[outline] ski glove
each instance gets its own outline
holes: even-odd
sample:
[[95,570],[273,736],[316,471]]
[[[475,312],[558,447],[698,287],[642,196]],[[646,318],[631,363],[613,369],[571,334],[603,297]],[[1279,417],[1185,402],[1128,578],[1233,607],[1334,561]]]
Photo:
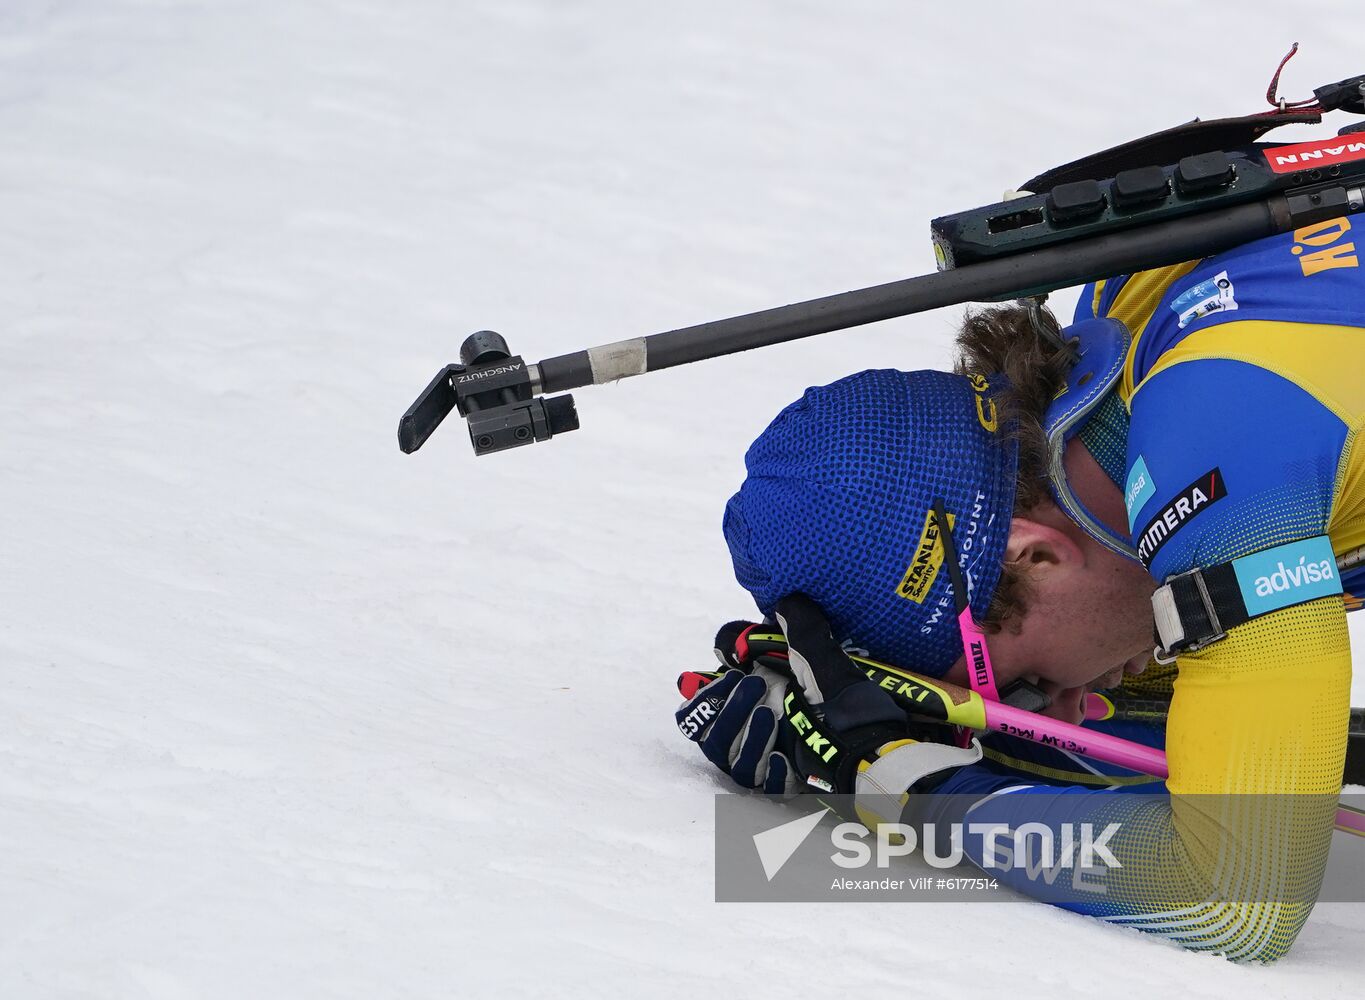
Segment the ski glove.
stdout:
[[790,729],[780,734],[778,725],[789,679],[771,667],[736,655],[736,644],[744,631],[756,627],[747,622],[732,622],[723,627],[717,635],[715,651],[726,672],[688,672],[679,677],[678,688],[687,699],[674,715],[682,735],[697,744],[707,759],[741,786],[774,795],[790,795],[801,790],[788,756],[791,738],[784,740],[785,749],[778,746],[779,735],[790,737]]
[[912,786],[933,784],[950,770],[981,758],[978,744],[966,749],[943,745],[953,733],[947,726],[908,717],[885,690],[871,681],[834,640],[822,611],[811,599],[795,594],[777,605],[778,626],[733,622],[720,629],[715,651],[726,673],[684,673],[679,679],[679,689],[688,699],[675,715],[683,734],[699,744],[709,759],[743,786],[783,794],[799,791],[861,795],[858,817],[873,826],[888,810],[899,812]]

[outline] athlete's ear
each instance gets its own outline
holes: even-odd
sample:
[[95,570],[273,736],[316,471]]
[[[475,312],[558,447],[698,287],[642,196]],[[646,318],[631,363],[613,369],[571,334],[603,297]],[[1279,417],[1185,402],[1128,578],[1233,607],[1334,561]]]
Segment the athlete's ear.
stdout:
[[1021,569],[1030,572],[1078,569],[1084,565],[1085,557],[1081,548],[1067,532],[1042,521],[1016,514],[1013,518],[1005,552],[1005,562],[1015,564]]

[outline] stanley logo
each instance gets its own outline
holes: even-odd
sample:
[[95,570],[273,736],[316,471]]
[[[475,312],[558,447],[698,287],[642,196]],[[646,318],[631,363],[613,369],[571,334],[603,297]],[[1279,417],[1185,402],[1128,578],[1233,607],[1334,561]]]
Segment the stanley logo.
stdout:
[[[944,549],[940,543],[938,523],[932,510],[927,512],[923,530],[910,565],[896,591],[899,596],[919,604],[924,602],[940,570],[944,556]],[[955,522],[955,517],[949,513],[948,518],[950,528]]]

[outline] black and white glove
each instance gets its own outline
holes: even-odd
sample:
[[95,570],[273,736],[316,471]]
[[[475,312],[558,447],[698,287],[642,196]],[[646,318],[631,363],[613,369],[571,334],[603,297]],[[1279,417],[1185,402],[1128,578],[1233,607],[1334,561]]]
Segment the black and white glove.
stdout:
[[679,678],[679,689],[688,699],[675,715],[682,733],[699,744],[709,760],[743,786],[781,795],[801,791],[855,795],[858,817],[865,822],[895,821],[913,789],[933,786],[955,768],[980,760],[980,746],[974,741],[967,749],[951,745],[952,728],[907,715],[886,690],[871,681],[837,643],[819,606],[799,593],[778,602],[776,627],[734,621],[720,630],[715,650],[727,670],[723,673],[686,673]]
[[[743,635],[758,626],[748,622],[732,622],[721,628],[716,638],[715,651],[725,672],[686,672],[678,678],[678,688],[686,699],[674,714],[681,734],[698,745],[707,759],[741,786],[775,795],[790,795],[802,790],[788,755],[792,735],[789,727],[779,727],[790,678],[770,666],[737,654],[736,647],[743,649]],[[779,747],[779,736],[789,737]]]

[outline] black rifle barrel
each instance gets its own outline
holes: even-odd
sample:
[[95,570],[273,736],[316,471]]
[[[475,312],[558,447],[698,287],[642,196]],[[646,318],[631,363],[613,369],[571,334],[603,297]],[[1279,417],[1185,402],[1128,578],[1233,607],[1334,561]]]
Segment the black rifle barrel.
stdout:
[[556,392],[658,370],[956,304],[1017,298],[1104,278],[1205,257],[1305,223],[1302,218],[1292,218],[1284,195],[989,261],[664,332],[546,359],[539,364],[542,392]]

